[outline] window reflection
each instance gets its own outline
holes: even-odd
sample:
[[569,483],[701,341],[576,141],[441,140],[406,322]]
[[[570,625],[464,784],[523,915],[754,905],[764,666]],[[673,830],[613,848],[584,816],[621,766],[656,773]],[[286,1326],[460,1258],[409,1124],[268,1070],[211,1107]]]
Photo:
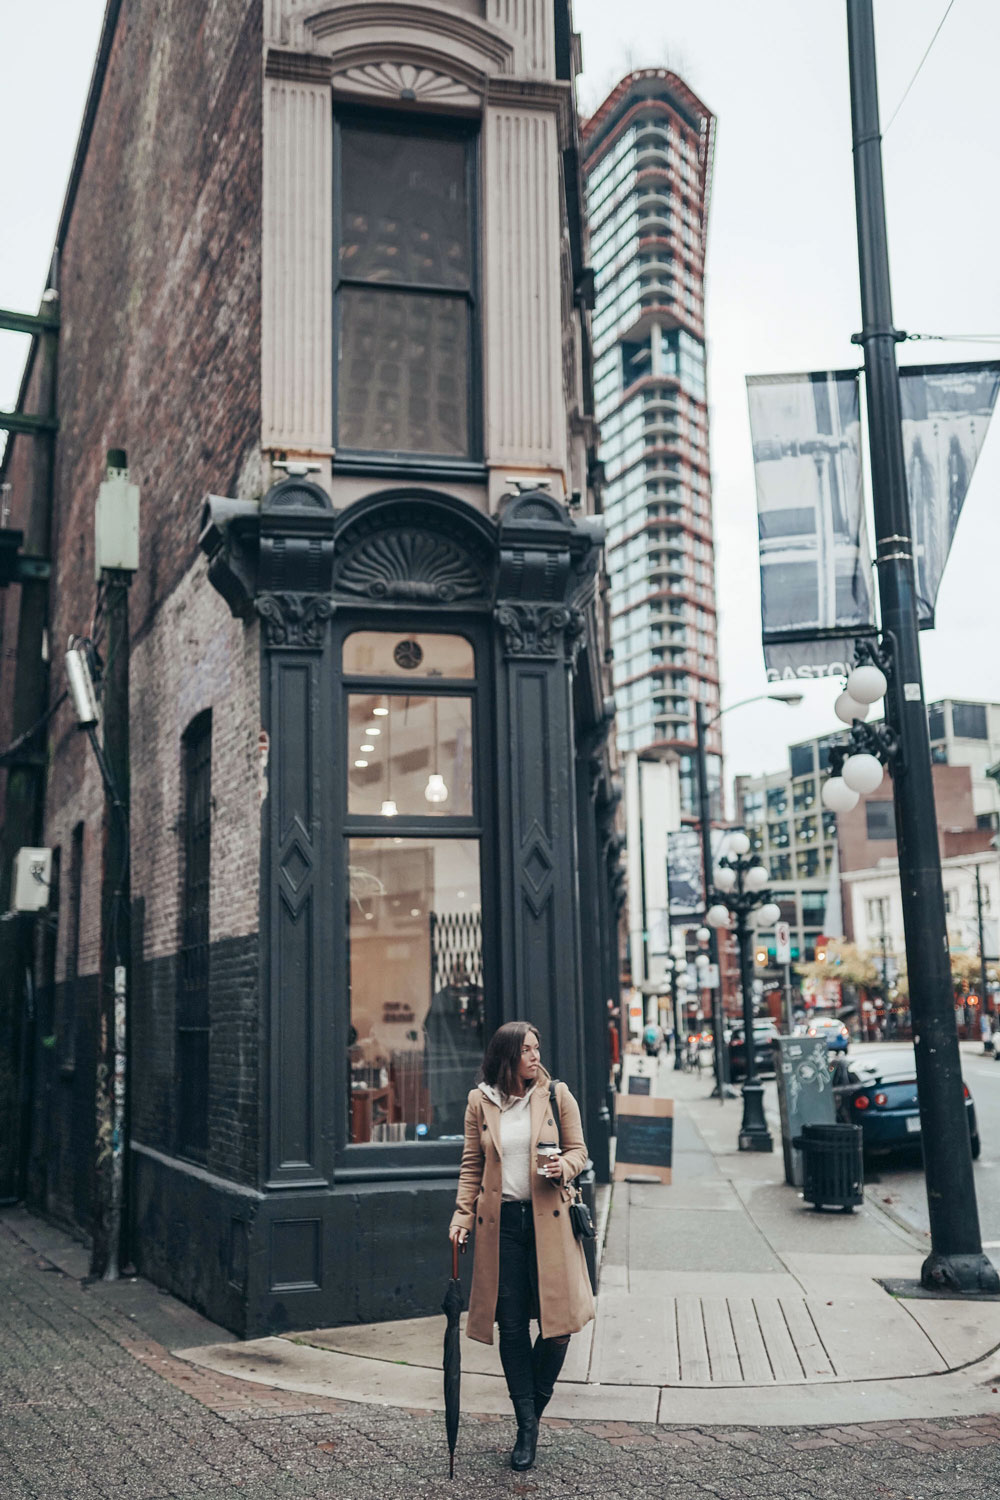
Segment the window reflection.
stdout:
[[348,698],[348,813],[381,816],[471,816],[473,811],[472,786],[472,705],[469,697],[445,695],[426,696],[371,694],[351,694]]
[[465,1106],[484,1048],[482,944],[478,840],[386,837],[348,841],[349,889],[350,996],[348,1138],[352,1142],[462,1138]]

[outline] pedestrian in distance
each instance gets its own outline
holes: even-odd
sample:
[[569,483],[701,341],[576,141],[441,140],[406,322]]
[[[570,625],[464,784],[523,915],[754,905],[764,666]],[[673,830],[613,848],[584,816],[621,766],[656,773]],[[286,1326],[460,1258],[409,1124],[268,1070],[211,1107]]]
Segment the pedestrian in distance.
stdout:
[[[472,1339],[492,1345],[494,1324],[499,1327],[499,1352],[518,1427],[510,1467],[523,1471],[534,1465],[540,1416],[551,1398],[572,1336],[594,1317],[594,1303],[583,1247],[572,1231],[570,1184],[588,1162],[578,1104],[564,1082],[554,1083],[541,1063],[539,1032],[530,1023],[515,1020],[500,1027],[487,1044],[478,1085],[469,1093],[457,1201],[448,1236],[463,1245],[471,1232],[475,1234],[474,1266],[466,1332]],[[537,1318],[540,1331],[532,1347],[529,1324]]]
[[647,1056],[658,1058],[663,1044],[663,1033],[660,1027],[654,1022],[648,1022],[643,1031],[643,1043]]

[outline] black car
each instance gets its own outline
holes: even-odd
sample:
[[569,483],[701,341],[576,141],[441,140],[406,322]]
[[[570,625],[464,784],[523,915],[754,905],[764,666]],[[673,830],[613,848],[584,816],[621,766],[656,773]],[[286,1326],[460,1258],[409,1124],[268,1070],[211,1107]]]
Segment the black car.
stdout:
[[[754,1061],[757,1074],[773,1074],[775,1070],[772,1043],[780,1034],[778,1029],[772,1021],[754,1022],[753,1031]],[[746,1058],[745,1031],[741,1025],[733,1029],[729,1042],[729,1066],[731,1080],[746,1076]]]
[[[921,1136],[915,1063],[912,1052],[870,1055],[849,1061],[839,1059],[831,1068],[837,1114],[841,1121],[862,1126],[864,1151],[869,1155],[884,1154],[919,1145]],[[963,1085],[973,1159],[979,1158],[981,1146],[974,1104],[967,1085]]]

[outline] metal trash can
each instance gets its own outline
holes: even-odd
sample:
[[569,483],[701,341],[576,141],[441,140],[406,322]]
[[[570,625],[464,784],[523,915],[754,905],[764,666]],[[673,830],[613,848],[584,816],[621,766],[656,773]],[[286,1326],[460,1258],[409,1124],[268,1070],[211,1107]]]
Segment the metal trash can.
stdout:
[[863,1202],[863,1135],[861,1126],[839,1123],[803,1125],[802,1134],[791,1143],[802,1152],[803,1168],[803,1197],[817,1209],[836,1207],[847,1213]]

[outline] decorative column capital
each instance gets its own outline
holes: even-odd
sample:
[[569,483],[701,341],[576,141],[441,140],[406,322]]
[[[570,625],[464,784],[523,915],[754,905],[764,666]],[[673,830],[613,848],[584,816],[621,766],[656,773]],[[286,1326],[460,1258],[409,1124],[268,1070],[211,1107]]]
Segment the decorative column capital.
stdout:
[[495,610],[495,618],[502,633],[505,657],[512,658],[563,659],[575,664],[585,629],[584,617],[580,610],[569,606],[507,601],[498,605]]
[[255,608],[262,621],[266,645],[270,648],[320,650],[323,645],[325,622],[333,615],[333,602],[328,596],[286,591],[284,592],[259,594],[254,601]]

